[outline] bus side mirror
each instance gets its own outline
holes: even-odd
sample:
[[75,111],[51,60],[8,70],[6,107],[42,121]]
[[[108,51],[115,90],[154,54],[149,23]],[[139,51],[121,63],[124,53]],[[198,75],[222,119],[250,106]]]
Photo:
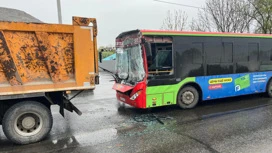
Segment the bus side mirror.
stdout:
[[144,45],[145,49],[147,58],[148,56],[152,56],[151,43],[147,42],[146,41]]

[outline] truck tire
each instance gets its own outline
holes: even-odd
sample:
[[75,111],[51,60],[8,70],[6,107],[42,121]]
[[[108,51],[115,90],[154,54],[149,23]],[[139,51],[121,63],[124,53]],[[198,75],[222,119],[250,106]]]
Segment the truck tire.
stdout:
[[49,109],[44,105],[38,102],[32,101],[25,101],[16,104],[10,107],[5,114],[3,118],[2,125],[4,133],[9,140],[16,144],[28,144],[37,142],[45,138],[51,130],[53,121],[52,115]]
[[183,88],[179,91],[177,99],[177,104],[178,104],[180,108],[185,109],[187,109],[194,108],[197,104],[199,100],[199,95],[198,91],[193,87],[191,86],[187,86]]

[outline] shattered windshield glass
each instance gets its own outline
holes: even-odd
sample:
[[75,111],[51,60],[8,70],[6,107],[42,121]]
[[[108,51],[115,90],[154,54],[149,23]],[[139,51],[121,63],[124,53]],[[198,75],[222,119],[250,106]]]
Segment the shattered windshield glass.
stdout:
[[142,81],[145,75],[144,66],[143,62],[141,46],[139,45],[137,45],[132,47],[126,48],[117,48],[116,55],[116,61],[117,61],[116,65],[117,75],[121,80],[125,80],[128,82],[135,82]]

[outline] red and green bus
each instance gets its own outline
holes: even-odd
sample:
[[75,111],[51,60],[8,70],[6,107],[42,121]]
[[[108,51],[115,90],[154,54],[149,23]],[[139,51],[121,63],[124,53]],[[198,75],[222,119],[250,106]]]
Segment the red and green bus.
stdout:
[[138,108],[149,108],[176,104],[185,109],[195,107],[199,101],[223,98],[250,94],[267,92],[270,97],[272,97],[272,35],[266,34],[249,34],[227,33],[190,32],[176,31],[144,30],[135,30],[122,33],[116,38],[116,81],[113,87],[117,92],[117,99],[120,101]]

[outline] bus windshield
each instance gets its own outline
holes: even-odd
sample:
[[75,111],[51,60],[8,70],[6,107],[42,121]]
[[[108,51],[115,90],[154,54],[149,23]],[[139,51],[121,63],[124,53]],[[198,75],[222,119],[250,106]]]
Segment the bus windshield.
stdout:
[[134,46],[126,48],[117,48],[116,53],[116,65],[117,75],[119,79],[126,82],[127,83],[133,83],[138,82],[143,80],[145,76],[145,73],[143,61],[141,46],[139,45],[135,45],[137,46]]

